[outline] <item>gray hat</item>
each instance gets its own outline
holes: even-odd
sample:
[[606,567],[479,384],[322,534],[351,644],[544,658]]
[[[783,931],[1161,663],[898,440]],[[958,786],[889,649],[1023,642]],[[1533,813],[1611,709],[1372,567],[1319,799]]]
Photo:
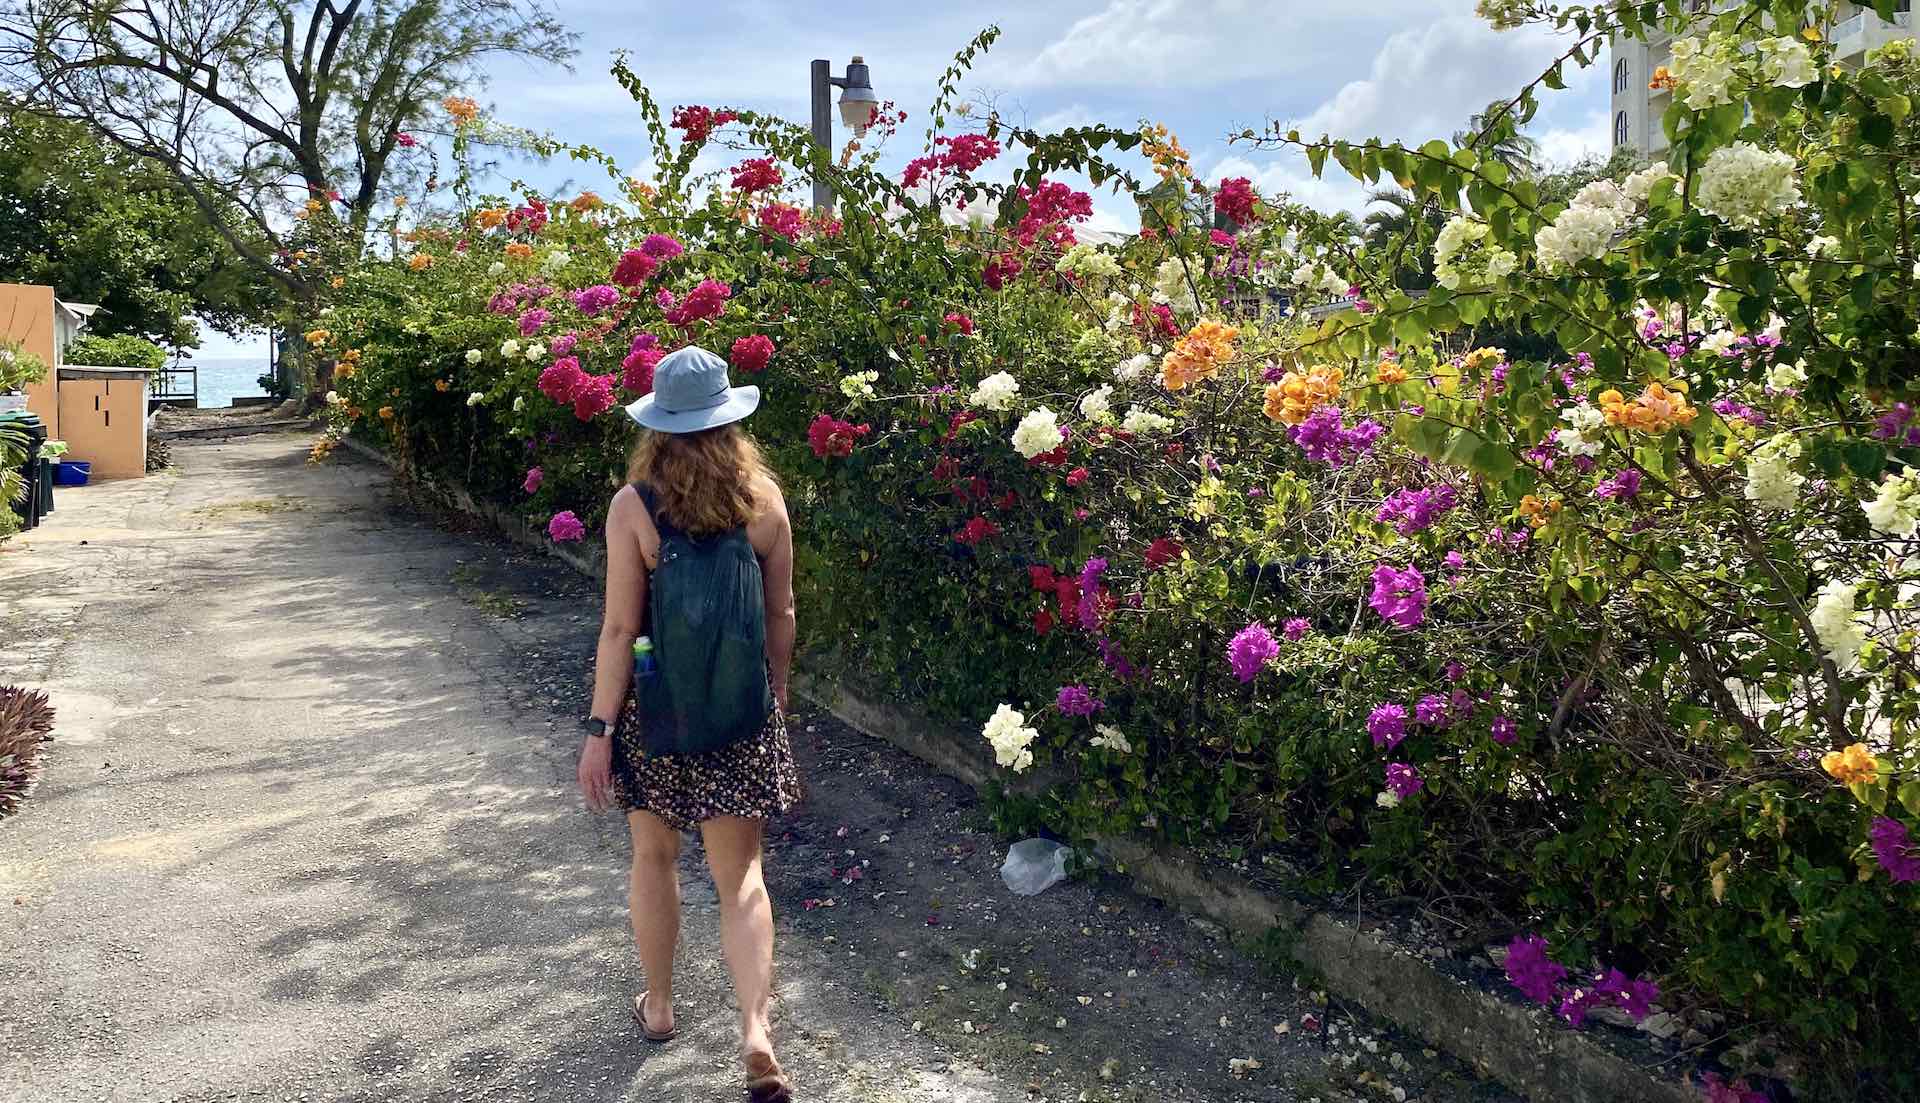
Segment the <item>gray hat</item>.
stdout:
[[758,386],[730,387],[727,362],[713,353],[696,346],[686,346],[667,355],[656,364],[652,392],[625,407],[629,416],[643,427],[667,433],[684,434],[714,428],[742,420],[753,412],[761,400]]

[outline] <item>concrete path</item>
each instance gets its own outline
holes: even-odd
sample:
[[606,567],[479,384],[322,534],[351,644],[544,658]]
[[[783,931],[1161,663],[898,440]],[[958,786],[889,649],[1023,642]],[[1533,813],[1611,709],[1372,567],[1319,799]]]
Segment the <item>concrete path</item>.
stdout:
[[[178,469],[156,477],[61,492],[50,524],[0,548],[0,680],[51,689],[58,715],[48,779],[0,835],[0,1100],[738,1100],[732,1017],[710,883],[691,842],[681,863],[688,907],[680,961],[681,1041],[656,1049],[639,1043],[625,1009],[638,979],[625,929],[625,823],[583,811],[571,781],[598,596],[551,561],[426,522],[387,500],[385,471],[343,456],[320,468],[303,463],[309,435],[175,445]],[[1374,1075],[1423,1099],[1501,1096],[1236,951],[1209,932],[1107,883],[1075,882],[1022,902],[997,883],[999,850],[969,792],[890,749],[804,711],[794,726],[811,797],[801,813],[777,826],[768,864],[780,929],[777,1034],[806,1099],[845,1101],[1392,1099]]]

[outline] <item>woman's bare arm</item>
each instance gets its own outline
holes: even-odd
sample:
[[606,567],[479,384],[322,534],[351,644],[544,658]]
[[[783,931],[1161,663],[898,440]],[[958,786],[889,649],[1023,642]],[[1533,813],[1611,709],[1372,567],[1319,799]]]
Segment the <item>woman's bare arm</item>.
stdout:
[[[631,489],[623,489],[612,501],[606,526],[607,564],[603,623],[599,635],[590,715],[612,725],[619,719],[631,683],[632,648],[641,624],[648,578],[641,548],[641,527],[646,521],[643,503]],[[597,810],[610,804],[611,739],[588,736],[582,750],[579,779],[589,805]]]
[[771,531],[766,553],[762,558],[763,587],[766,622],[766,653],[772,674],[772,683],[777,702],[784,712],[788,706],[788,684],[797,631],[793,579],[794,558],[791,525],[784,501],[776,489],[772,497],[773,505],[766,520]]

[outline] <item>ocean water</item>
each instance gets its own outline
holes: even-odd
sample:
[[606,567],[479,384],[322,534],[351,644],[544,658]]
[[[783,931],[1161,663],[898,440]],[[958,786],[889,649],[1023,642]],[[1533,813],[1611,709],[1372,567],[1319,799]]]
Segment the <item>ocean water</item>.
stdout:
[[236,396],[258,396],[266,393],[258,382],[258,377],[268,371],[268,361],[264,354],[256,357],[194,359],[189,363],[197,369],[198,404],[200,408],[207,409],[229,407]]

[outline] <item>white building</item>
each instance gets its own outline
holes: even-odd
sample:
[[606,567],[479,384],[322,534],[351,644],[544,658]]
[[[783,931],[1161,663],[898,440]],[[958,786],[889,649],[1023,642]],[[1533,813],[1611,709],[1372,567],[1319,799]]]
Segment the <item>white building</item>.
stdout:
[[[1669,146],[1662,120],[1672,101],[1672,90],[1649,88],[1654,72],[1671,61],[1671,35],[1656,31],[1645,41],[1615,42],[1611,51],[1612,147],[1628,147],[1645,157],[1659,154]],[[1859,64],[1868,52],[1894,39],[1916,37],[1910,0],[1899,0],[1893,22],[1880,19],[1868,4],[1848,2],[1840,5],[1842,15],[1829,35],[1835,57],[1844,63]],[[1735,6],[1725,0],[1689,0],[1694,11],[1706,13]]]

